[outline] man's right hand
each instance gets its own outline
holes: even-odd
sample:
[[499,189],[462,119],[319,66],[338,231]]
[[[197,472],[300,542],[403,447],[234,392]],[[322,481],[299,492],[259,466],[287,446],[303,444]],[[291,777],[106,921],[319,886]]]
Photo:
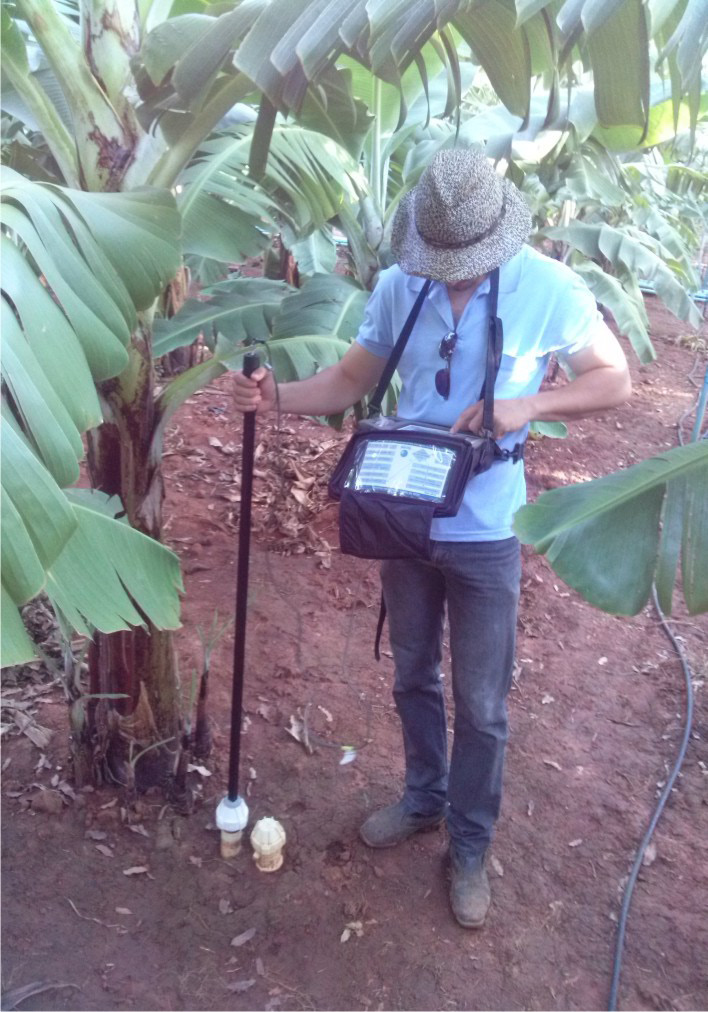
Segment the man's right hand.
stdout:
[[276,402],[276,388],[274,378],[271,370],[261,366],[248,378],[242,371],[233,373],[233,387],[234,403],[237,410],[243,412],[253,412],[264,413],[274,409]]

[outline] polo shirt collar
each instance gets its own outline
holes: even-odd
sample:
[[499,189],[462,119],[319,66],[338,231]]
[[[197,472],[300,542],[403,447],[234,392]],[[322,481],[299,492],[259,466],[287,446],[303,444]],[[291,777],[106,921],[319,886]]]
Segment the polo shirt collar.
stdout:
[[[510,294],[517,290],[520,278],[523,254],[523,249],[509,261],[501,266],[499,288],[500,294]],[[424,283],[425,279],[421,277],[412,275],[406,275],[406,286],[414,292],[419,292]],[[478,294],[486,294],[489,290],[490,285],[488,277],[477,289]],[[443,286],[443,282],[433,282],[433,290],[439,286]]]

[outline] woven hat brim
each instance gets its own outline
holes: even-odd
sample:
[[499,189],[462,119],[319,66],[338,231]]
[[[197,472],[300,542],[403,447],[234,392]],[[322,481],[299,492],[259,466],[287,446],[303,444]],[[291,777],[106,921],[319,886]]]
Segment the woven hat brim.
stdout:
[[481,241],[462,248],[446,249],[426,243],[421,237],[416,227],[414,215],[415,190],[411,190],[402,200],[393,221],[391,237],[391,248],[401,269],[406,273],[451,283],[484,275],[505,263],[519,252],[531,232],[532,218],[526,202],[515,186],[507,180],[500,180],[505,197],[504,213],[493,232]]

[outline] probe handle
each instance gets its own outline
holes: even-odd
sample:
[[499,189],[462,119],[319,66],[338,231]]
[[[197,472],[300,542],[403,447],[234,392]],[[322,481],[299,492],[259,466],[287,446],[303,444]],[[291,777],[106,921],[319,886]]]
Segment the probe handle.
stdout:
[[260,366],[260,357],[257,353],[249,352],[244,355],[243,364],[243,373],[246,377],[250,377],[255,370]]

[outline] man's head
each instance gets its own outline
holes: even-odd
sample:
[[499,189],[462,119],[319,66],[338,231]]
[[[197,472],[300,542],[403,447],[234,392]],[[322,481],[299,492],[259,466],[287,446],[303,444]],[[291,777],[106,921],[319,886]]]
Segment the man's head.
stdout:
[[521,248],[531,229],[531,214],[520,192],[510,181],[500,178],[482,151],[454,149],[439,152],[423,173],[418,183],[402,200],[393,222],[391,245],[399,265],[406,273],[428,277],[451,284],[482,276],[511,259]]

